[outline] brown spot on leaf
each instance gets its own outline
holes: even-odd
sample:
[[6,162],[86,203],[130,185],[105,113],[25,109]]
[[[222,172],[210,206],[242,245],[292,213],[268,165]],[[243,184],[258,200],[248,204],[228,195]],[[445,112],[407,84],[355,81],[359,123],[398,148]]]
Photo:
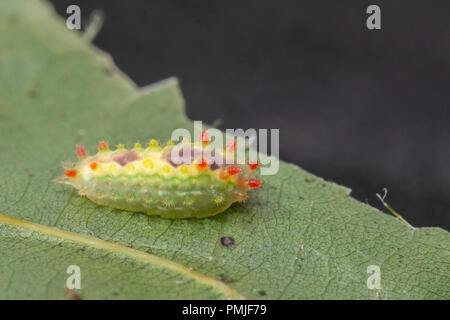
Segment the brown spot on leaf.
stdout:
[[34,90],[30,90],[27,95],[28,95],[28,97],[32,98],[36,98],[37,96],[37,92]]
[[230,279],[228,279],[225,275],[221,275],[221,280],[222,282],[227,284],[230,283],[234,282],[234,280]]
[[65,298],[69,300],[82,300],[82,297],[72,289],[65,288],[64,293]]
[[262,290],[258,292],[260,294],[258,295],[265,296],[266,296],[266,292]]
[[222,237],[220,240],[221,244],[224,246],[228,247],[232,247],[234,244],[234,239],[231,237]]

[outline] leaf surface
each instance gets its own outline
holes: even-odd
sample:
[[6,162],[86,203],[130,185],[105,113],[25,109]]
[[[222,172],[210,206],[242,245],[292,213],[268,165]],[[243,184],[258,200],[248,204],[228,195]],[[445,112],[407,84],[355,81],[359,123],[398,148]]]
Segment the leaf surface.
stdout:
[[[124,142],[129,148],[136,140],[144,143],[153,138],[166,142],[175,128],[193,129],[193,124],[185,116],[183,99],[176,79],[169,79],[140,90],[116,68],[107,55],[84,41],[78,32],[69,30],[45,2],[28,0],[0,2],[0,214],[0,298],[64,298],[63,290],[68,276],[66,270],[69,265],[80,265],[83,285],[79,293],[84,298],[168,298],[217,299],[246,297],[252,299],[446,299],[450,298],[450,235],[440,228],[410,228],[397,219],[350,197],[348,189],[323,180],[293,165],[281,161],[279,174],[262,177],[264,186],[251,194],[247,202],[234,205],[224,213],[209,219],[169,220],[102,207],[76,194],[70,187],[55,184],[51,181],[62,172],[61,162],[75,159],[75,144],[85,144],[89,153],[94,153],[99,140],[105,140],[112,145]],[[381,289],[370,289],[367,285],[369,266],[379,266],[381,273]],[[233,237],[234,245],[228,248],[220,243],[221,237]]]

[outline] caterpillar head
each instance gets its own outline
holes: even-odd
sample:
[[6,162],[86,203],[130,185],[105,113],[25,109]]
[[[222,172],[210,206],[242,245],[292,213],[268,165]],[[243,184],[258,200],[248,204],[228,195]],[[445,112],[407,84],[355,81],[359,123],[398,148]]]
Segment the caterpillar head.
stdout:
[[62,163],[62,166],[65,170],[64,174],[57,178],[53,181],[57,183],[67,184],[71,185],[78,189],[81,187],[82,182],[82,178],[80,170],[78,168],[79,163],[84,159],[88,157],[86,150],[81,146],[76,146],[76,152],[79,160],[77,164],[69,162]]

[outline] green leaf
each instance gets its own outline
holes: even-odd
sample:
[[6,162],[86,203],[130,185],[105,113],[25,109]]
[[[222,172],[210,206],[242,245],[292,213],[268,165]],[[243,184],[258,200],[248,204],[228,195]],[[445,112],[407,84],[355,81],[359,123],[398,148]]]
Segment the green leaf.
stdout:
[[[240,298],[297,299],[321,298],[334,299],[450,299],[450,235],[440,228],[412,228],[395,218],[350,197],[348,189],[325,181],[293,165],[281,162],[279,174],[261,177],[265,185],[251,194],[247,202],[234,205],[224,213],[208,219],[169,220],[98,206],[66,186],[54,184],[51,180],[61,173],[60,162],[75,159],[74,146],[83,143],[92,154],[98,141],[104,139],[111,144],[145,142],[153,137],[166,142],[175,128],[192,128],[192,123],[185,117],[183,100],[176,79],[169,79],[140,90],[115,67],[108,56],[85,41],[78,32],[69,30],[46,3],[29,0],[5,0],[0,3],[0,184],[0,298],[68,298],[64,291],[68,265],[79,265],[81,272],[81,289],[75,291],[83,298],[181,298],[204,299]],[[381,289],[368,289],[368,266],[379,266],[381,273]],[[232,237],[236,243],[231,247],[221,245],[221,237]]]

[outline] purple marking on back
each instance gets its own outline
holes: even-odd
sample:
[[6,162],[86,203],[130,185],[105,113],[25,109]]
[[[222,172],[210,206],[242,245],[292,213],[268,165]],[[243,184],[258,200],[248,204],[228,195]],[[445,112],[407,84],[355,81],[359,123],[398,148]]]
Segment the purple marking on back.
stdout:
[[[176,168],[184,164],[192,164],[197,162],[195,161],[203,157],[207,160],[210,165],[211,170],[216,170],[222,166],[222,165],[217,164],[213,157],[215,156],[215,149],[211,153],[211,158],[204,155],[201,149],[196,148],[192,148],[189,146],[183,146],[178,149],[178,160],[176,164],[172,158],[172,153],[173,147],[167,149],[161,157],[168,162],[171,166]],[[188,153],[190,148],[190,154]]]
[[[193,148],[192,150],[189,146],[183,146],[181,147],[177,147],[178,152],[178,156],[176,156],[178,161],[174,162],[172,158],[173,147],[167,148],[163,154],[162,153],[162,158],[168,162],[172,167],[176,168],[181,165],[186,164],[193,163],[195,157],[195,153]],[[190,149],[190,155],[188,154],[189,150]]]
[[115,157],[113,160],[122,166],[124,166],[128,163],[139,159],[139,158],[138,154],[134,151],[130,151],[122,155]]

